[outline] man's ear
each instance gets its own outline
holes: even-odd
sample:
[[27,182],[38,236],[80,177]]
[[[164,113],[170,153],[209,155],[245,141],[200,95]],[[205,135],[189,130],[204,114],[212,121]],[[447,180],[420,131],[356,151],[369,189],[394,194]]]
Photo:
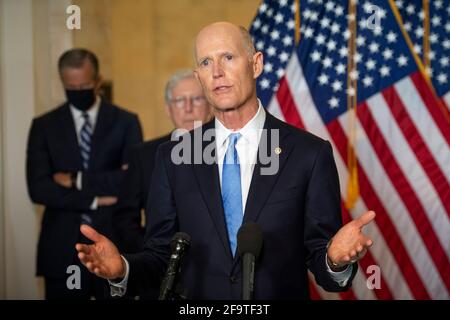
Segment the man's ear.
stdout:
[[258,78],[261,74],[263,71],[263,56],[262,52],[256,52],[253,56],[253,65],[254,79]]

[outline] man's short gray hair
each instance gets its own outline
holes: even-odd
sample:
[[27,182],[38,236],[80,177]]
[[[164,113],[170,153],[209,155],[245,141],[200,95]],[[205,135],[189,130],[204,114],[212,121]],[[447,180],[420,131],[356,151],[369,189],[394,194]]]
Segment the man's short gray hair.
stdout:
[[178,71],[174,73],[168,81],[167,81],[165,89],[165,100],[167,104],[169,104],[171,99],[172,99],[172,93],[173,89],[177,86],[179,82],[186,79],[195,78],[195,76],[193,70],[189,69],[184,69]]
[[246,28],[242,26],[239,26],[239,29],[241,33],[243,41],[244,47],[247,52],[249,58],[251,61],[253,57],[256,52],[256,50],[253,43],[253,40],[250,34]]

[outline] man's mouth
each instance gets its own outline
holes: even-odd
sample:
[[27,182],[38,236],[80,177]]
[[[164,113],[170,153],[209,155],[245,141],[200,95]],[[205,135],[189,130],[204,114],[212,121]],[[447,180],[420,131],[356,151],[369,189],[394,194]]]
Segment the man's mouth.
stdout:
[[223,93],[224,93],[228,92],[231,88],[231,86],[223,85],[219,85],[221,86],[216,86],[213,91],[218,94]]

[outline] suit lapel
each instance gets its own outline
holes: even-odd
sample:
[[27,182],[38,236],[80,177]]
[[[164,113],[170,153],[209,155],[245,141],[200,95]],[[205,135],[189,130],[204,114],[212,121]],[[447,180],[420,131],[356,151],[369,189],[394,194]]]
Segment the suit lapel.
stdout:
[[[289,133],[289,131],[276,124],[276,119],[266,111],[266,119],[264,129],[266,129],[267,145],[266,150],[262,149],[264,153],[266,153],[265,157],[272,156],[277,157],[279,168],[274,174],[261,174],[261,170],[267,165],[263,165],[260,153],[261,147],[261,143],[265,138],[263,133],[258,150],[257,161],[254,168],[244,214],[243,223],[248,222],[256,222],[260,213],[272,191],[273,188],[285,163],[292,149],[292,145],[288,144],[286,137]],[[279,143],[272,143],[271,130],[275,130],[279,130]],[[275,149],[278,148],[282,153],[276,154]]]
[[[229,245],[228,234],[226,226],[225,216],[222,201],[218,167],[217,163],[211,164],[206,164],[202,162],[201,164],[194,164],[193,167],[196,178],[204,200],[208,208],[211,218],[218,233],[224,248],[231,257],[231,250]],[[210,129],[214,130],[214,120],[204,125],[201,129],[196,129],[201,131],[203,136],[204,131]],[[215,143],[214,137],[211,142],[202,140],[202,151],[211,143]],[[214,158],[216,155],[216,150],[214,145]]]
[[77,135],[74,120],[72,114],[70,110],[70,107],[67,103],[61,107],[60,119],[59,124],[61,127],[60,133],[61,131],[63,133],[62,138],[62,144],[68,149],[67,159],[72,162],[73,160],[73,167],[81,170],[82,166],[81,153],[80,153]]

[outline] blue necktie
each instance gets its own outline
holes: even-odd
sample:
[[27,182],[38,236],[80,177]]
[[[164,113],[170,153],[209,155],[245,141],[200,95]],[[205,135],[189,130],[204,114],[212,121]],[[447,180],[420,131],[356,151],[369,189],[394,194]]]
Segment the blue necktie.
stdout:
[[[80,150],[82,159],[82,163],[84,171],[88,170],[89,165],[89,161],[91,148],[91,140],[93,132],[91,123],[89,117],[88,113],[84,112],[82,115],[84,122],[80,132]],[[92,225],[92,218],[87,214],[82,214],[81,217],[82,223],[85,224]]]
[[235,255],[237,244],[237,233],[241,225],[243,217],[242,192],[241,187],[241,180],[239,158],[235,147],[237,140],[242,136],[238,133],[234,133],[229,135],[229,145],[226,152],[223,163],[222,176],[222,198],[229,238],[230,245],[233,256]]

